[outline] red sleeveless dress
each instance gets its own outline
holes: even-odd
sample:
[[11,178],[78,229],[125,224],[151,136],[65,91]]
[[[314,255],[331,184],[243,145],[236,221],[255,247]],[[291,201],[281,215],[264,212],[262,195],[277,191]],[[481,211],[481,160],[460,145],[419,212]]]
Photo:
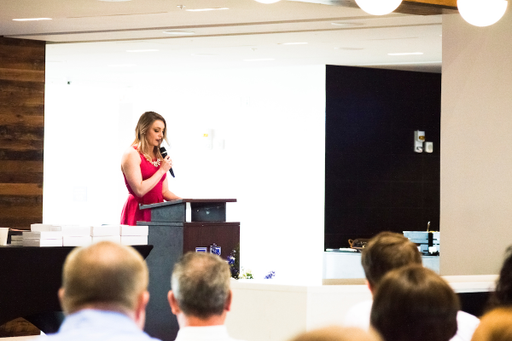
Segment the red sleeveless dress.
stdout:
[[[126,179],[123,173],[126,186],[129,192],[128,198],[123,208],[121,216],[121,224],[128,225],[136,225],[136,221],[150,221],[150,210],[139,210],[139,204],[151,204],[165,201],[162,193],[163,183],[166,178],[166,173],[159,181],[149,192],[142,197],[137,197],[134,193]],[[147,160],[143,155],[139,153],[141,160],[140,166],[143,180],[150,178],[161,167],[159,166],[155,167],[152,163]]]

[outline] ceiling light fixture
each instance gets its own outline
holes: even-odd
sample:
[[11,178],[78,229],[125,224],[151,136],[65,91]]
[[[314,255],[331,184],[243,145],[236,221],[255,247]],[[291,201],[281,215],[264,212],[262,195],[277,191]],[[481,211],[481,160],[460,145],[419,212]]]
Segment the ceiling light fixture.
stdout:
[[383,15],[388,14],[392,12],[401,4],[402,0],[355,0],[358,6],[364,11],[370,14],[375,15]]
[[21,21],[19,22],[26,21],[39,21],[52,20],[52,18],[19,18],[17,19],[11,19],[14,21]]
[[364,48],[362,47],[336,47],[333,49],[338,50],[342,50],[353,51],[364,50]]
[[192,31],[174,30],[166,30],[168,31],[163,31],[163,33],[168,35],[183,36],[193,35],[196,33]]
[[505,0],[457,0],[457,6],[460,14],[466,22],[472,25],[482,27],[492,25],[501,19],[507,8],[508,2]]
[[265,4],[271,4],[281,1],[279,0],[256,0],[257,2]]
[[365,24],[358,22],[332,22],[331,24],[335,26],[347,27],[358,26],[362,26]]

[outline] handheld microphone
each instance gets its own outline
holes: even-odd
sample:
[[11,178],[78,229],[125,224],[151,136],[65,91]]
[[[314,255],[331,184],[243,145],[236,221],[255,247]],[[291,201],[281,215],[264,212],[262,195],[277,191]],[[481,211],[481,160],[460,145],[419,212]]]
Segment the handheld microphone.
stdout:
[[[160,152],[163,158],[164,158],[168,155],[167,154],[165,147],[160,147]],[[175,177],[174,173],[172,168],[171,167],[169,171],[173,178]]]

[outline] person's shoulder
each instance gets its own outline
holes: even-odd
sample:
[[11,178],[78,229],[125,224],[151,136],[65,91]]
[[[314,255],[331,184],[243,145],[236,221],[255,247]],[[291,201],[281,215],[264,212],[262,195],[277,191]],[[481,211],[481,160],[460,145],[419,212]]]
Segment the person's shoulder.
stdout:
[[480,321],[479,318],[473,315],[463,311],[458,311],[457,316],[457,321],[460,325],[460,323],[474,325],[478,325]]
[[135,146],[132,145],[124,150],[123,155],[123,160],[128,159],[135,159],[140,158],[140,154]]
[[457,316],[457,334],[449,341],[470,341],[475,330],[480,322],[479,318],[473,315],[463,311],[458,311]]
[[357,303],[351,307],[348,310],[343,321],[343,326],[357,327],[365,330],[369,330],[371,310],[373,301],[371,300],[366,300]]

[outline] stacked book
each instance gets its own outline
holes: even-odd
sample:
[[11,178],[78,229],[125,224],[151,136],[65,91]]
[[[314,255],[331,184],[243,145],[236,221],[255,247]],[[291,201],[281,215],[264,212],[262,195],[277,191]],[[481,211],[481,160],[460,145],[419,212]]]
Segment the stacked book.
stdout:
[[121,239],[120,237],[121,244],[128,245],[148,245],[148,226],[138,226],[120,225],[120,233]]
[[61,227],[63,242],[63,246],[86,246],[92,244],[92,239],[90,233],[90,226],[72,225],[63,225]]
[[31,224],[31,231],[24,231],[22,235],[22,246],[62,246],[62,231],[59,230],[59,226],[44,224]]
[[120,243],[120,225],[98,225],[96,226],[91,226],[90,230],[90,234],[92,238],[92,243],[100,241],[106,241],[104,240]]
[[69,225],[31,224],[31,231],[23,233],[22,237],[15,241],[16,245],[31,246],[85,246],[100,241],[106,240],[129,245],[148,245],[148,226],[137,226],[119,225],[115,224],[111,225],[95,225],[91,226]]

